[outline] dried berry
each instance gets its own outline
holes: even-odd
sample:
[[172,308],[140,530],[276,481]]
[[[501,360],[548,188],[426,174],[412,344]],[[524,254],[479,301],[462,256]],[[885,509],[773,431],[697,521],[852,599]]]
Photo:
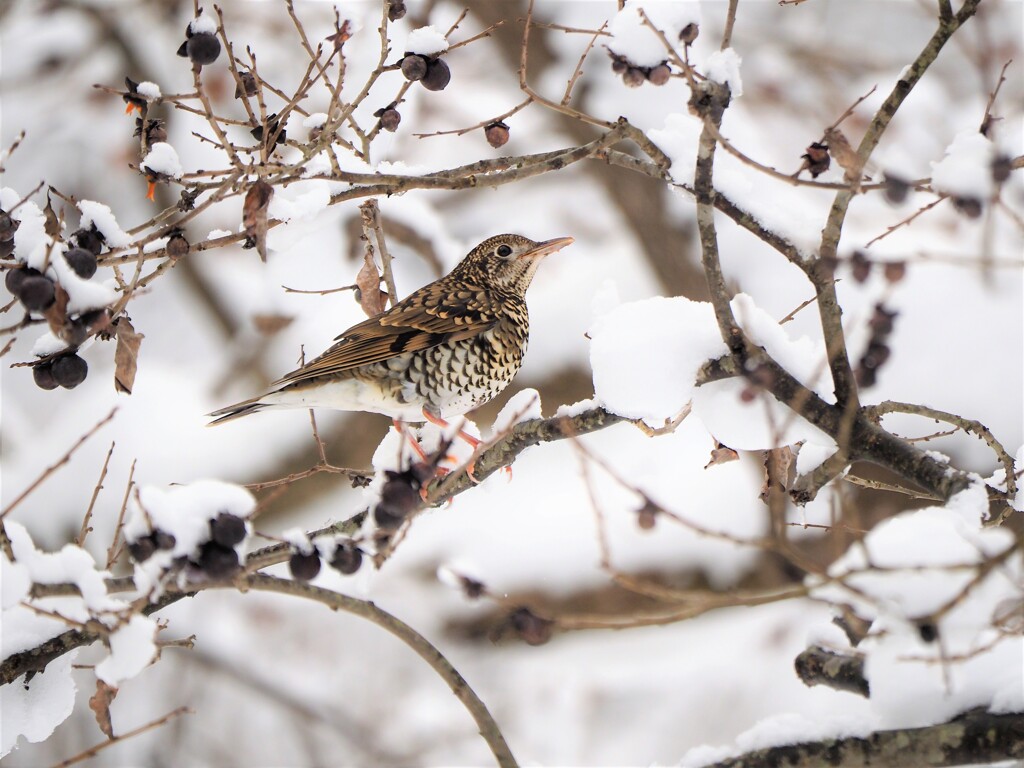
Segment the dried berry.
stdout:
[[953,199],[953,204],[957,211],[963,214],[968,218],[973,219],[977,219],[982,215],[983,209],[982,203],[979,199],[970,197],[958,197]]
[[85,360],[76,354],[71,353],[57,358],[52,362],[53,378],[62,388],[71,389],[76,387],[86,379],[88,371],[88,365]]
[[401,70],[406,79],[410,81],[422,80],[427,73],[428,69],[427,60],[423,57],[417,54],[406,54],[401,63]]
[[623,74],[623,81],[626,86],[633,88],[641,86],[646,81],[646,75],[642,69],[635,67],[628,67]]
[[89,229],[80,229],[74,232],[72,236],[78,247],[86,250],[97,256],[102,252],[103,246],[105,239],[94,227]]
[[854,377],[858,386],[863,387],[870,387],[875,385],[877,381],[877,376],[876,369],[859,366],[854,372]]
[[622,75],[629,67],[628,63],[623,58],[612,55],[612,65],[611,63],[612,70],[615,74]]
[[225,578],[235,573],[239,567],[239,559],[235,550],[212,541],[202,544],[196,566],[211,578]]
[[68,250],[63,256],[71,268],[80,278],[89,279],[97,272],[97,258],[92,252],[84,248],[76,247]]
[[19,223],[12,218],[8,213],[0,210],[0,241],[9,241],[13,239]]
[[527,608],[523,607],[515,610],[509,617],[509,621],[514,631],[529,645],[542,645],[549,641],[553,633],[555,622],[538,616]]
[[658,86],[664,85],[670,80],[671,74],[670,68],[665,63],[652,68],[647,74],[647,78],[653,85]]
[[392,132],[396,131],[401,121],[401,116],[397,109],[390,107],[381,111],[379,118],[383,129]]
[[0,240],[0,258],[9,258],[13,253],[15,244],[13,239],[9,240]]
[[293,578],[304,581],[308,581],[316,577],[320,571],[321,567],[321,562],[319,556],[314,552],[307,554],[299,552],[294,552],[289,559],[289,568]]
[[1011,158],[1001,154],[993,158],[991,165],[991,172],[993,180],[997,183],[1003,183],[1008,179],[1013,169],[1013,164]]
[[173,549],[176,543],[176,539],[174,535],[158,529],[151,536],[158,550],[169,550]]
[[887,262],[884,266],[884,275],[886,280],[891,283],[895,283],[901,281],[904,277],[906,273],[906,266],[905,262],[900,261],[896,262]]
[[389,21],[394,22],[403,18],[407,14],[407,9],[404,0],[392,0],[388,8],[388,15]]
[[78,347],[86,340],[89,334],[86,324],[80,318],[67,322],[57,335],[71,347]]
[[53,375],[51,364],[44,363],[33,367],[33,377],[36,385],[42,389],[49,391],[55,389],[59,386]]
[[215,34],[204,32],[192,34],[186,42],[186,54],[192,62],[201,66],[212,64],[220,56],[221,45]]
[[898,316],[898,312],[886,308],[881,304],[876,304],[874,312],[869,322],[869,326],[872,331],[872,338],[875,339],[883,338],[892,333],[894,326],[894,320]]
[[363,557],[361,550],[350,541],[345,541],[338,544],[330,561],[330,565],[344,575],[349,575],[353,574],[359,570],[361,566]]
[[859,283],[863,283],[867,281],[871,271],[872,263],[863,252],[858,250],[853,253],[850,259],[850,263],[854,280]]
[[239,82],[236,84],[235,97],[237,99],[243,96],[254,96],[257,91],[257,83],[254,75],[248,71],[241,71],[238,75]]
[[55,302],[55,290],[54,283],[48,278],[42,275],[31,275],[25,277],[20,284],[17,296],[24,306],[31,311],[44,311]]
[[815,142],[808,146],[805,153],[802,157],[806,167],[810,172],[813,178],[817,178],[821,174],[829,169],[831,161],[827,145],[817,142]]
[[286,130],[280,128],[280,122],[278,113],[270,114],[266,119],[266,130],[264,130],[264,125],[260,125],[250,131],[251,135],[259,141],[264,141],[265,136],[274,138],[274,146],[285,142],[287,138]]
[[134,541],[128,543],[128,550],[130,555],[135,562],[140,563],[144,562],[150,558],[155,552],[157,548],[152,535],[142,537]]
[[485,135],[488,142],[493,148],[499,148],[508,142],[510,135],[510,128],[503,122],[494,122],[485,127]]
[[447,64],[441,59],[433,59],[427,63],[427,70],[421,81],[424,88],[431,91],[440,91],[447,87],[451,79],[451,73]]
[[153,144],[167,141],[168,135],[165,122],[159,119],[147,119],[144,123],[142,118],[136,118],[136,127],[134,133],[135,136],[143,136],[147,149],[151,149]]
[[654,528],[656,524],[659,511],[658,507],[647,500],[637,512],[637,523],[639,528],[643,530],[650,530]]
[[692,44],[697,38],[699,34],[699,25],[695,23],[689,23],[681,30],[678,37],[679,41],[688,46]]
[[883,183],[884,193],[887,201],[895,205],[903,203],[907,198],[910,188],[908,182],[902,179],[886,173],[883,178]]
[[190,245],[180,229],[175,229],[170,232],[166,248],[167,255],[174,260],[187,255]]
[[875,370],[883,366],[887,361],[891,355],[891,350],[887,345],[872,341],[869,345],[861,359],[860,363],[861,367],[868,369]]
[[747,386],[740,392],[740,400],[744,403],[751,403],[756,399],[759,392],[758,388],[754,386]]
[[226,547],[232,547],[242,542],[246,535],[246,525],[243,519],[227,512],[221,512],[211,521],[210,526],[211,540]]

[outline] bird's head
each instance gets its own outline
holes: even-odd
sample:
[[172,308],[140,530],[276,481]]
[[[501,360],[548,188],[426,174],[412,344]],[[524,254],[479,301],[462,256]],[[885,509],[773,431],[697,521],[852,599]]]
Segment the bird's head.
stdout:
[[524,296],[543,257],[573,243],[574,237],[564,237],[538,242],[513,234],[502,234],[487,239],[474,248],[452,272],[487,287],[492,287],[520,296]]

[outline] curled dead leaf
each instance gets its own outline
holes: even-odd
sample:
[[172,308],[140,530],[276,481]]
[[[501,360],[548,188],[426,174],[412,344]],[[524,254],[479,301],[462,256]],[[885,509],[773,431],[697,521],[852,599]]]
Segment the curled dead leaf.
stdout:
[[380,290],[381,276],[373,259],[371,251],[367,250],[364,254],[364,262],[356,276],[357,296],[361,307],[368,317],[373,317],[383,312],[387,303],[387,293]]
[[131,394],[137,370],[137,362],[138,352],[144,335],[135,331],[131,323],[125,316],[118,319],[114,326],[117,342],[114,359],[115,363],[115,372],[114,381],[116,391]]
[[110,739],[114,738],[110,713],[110,705],[118,693],[118,689],[109,685],[101,680],[97,679],[96,693],[89,700],[89,707],[93,710],[97,724],[103,733]]
[[704,469],[738,460],[739,457],[738,452],[716,441],[716,446],[711,452],[711,460],[705,465]]
[[268,228],[268,207],[274,193],[273,187],[265,181],[260,179],[250,187],[246,194],[243,205],[243,224],[246,234],[253,242],[261,260],[265,262],[267,257],[266,244],[266,236]]

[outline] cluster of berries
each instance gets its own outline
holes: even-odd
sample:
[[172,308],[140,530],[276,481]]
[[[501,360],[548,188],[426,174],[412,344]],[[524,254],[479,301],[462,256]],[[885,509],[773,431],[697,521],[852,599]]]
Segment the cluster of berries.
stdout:
[[[297,580],[308,581],[316,577],[319,573],[322,565],[320,552],[315,544],[310,544],[306,549],[294,548],[289,560],[289,567],[291,575]],[[344,575],[350,575],[356,573],[361,567],[363,560],[363,553],[353,540],[346,539],[335,542],[331,555],[327,558],[329,565]]]

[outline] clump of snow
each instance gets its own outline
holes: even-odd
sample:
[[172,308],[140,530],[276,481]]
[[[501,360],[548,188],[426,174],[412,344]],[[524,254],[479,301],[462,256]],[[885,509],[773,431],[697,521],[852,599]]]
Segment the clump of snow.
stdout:
[[22,198],[20,194],[11,188],[5,187],[0,192],[0,207],[9,212],[13,220],[20,222],[14,237],[14,255],[28,266],[42,270],[53,247],[53,241],[45,232],[45,217],[39,206],[29,200],[18,206]]
[[315,546],[305,531],[299,527],[294,527],[288,529],[281,533],[281,538],[295,550],[305,555],[310,555],[316,552]]
[[168,237],[159,237],[147,243],[143,246],[143,253],[152,253],[161,250],[166,247],[169,240]]
[[296,183],[283,190],[278,190],[272,198],[268,208],[268,215],[272,218],[286,222],[294,220],[311,220],[330,205],[330,191],[328,183],[322,180],[310,180]]
[[108,640],[110,655],[96,666],[95,673],[98,678],[111,686],[116,687],[123,681],[135,677],[154,660],[157,650],[155,640],[157,625],[154,619],[136,613],[123,625],[110,634]]
[[713,52],[707,59],[704,67],[706,76],[711,80],[718,83],[728,85],[732,97],[737,98],[743,94],[742,80],[740,74],[741,58],[732,47],[727,49]]
[[0,759],[9,754],[23,735],[28,742],[37,743],[46,740],[60,724],[70,717],[74,707],[76,688],[72,674],[72,666],[78,654],[77,649],[48,662],[44,671],[36,673],[29,684],[18,681],[0,688],[0,709],[3,713],[3,726],[0,730]]
[[989,199],[993,191],[991,164],[996,152],[992,142],[976,130],[967,130],[958,134],[947,149],[942,160],[932,164],[932,186],[936,191],[960,198],[971,198],[983,201]]
[[622,304],[597,319],[588,333],[591,338],[590,355],[596,397],[611,411],[624,417],[649,419],[659,424],[677,413],[692,397],[698,370],[707,360],[725,355],[727,351],[718,330],[711,305],[679,297],[650,299]]
[[593,398],[583,400],[570,404],[564,404],[558,407],[555,413],[556,417],[573,417],[590,410],[603,405],[599,399]]
[[176,151],[168,142],[156,142],[151,146],[149,151],[141,163],[141,167],[151,172],[177,179],[181,177],[183,169]]
[[443,33],[432,26],[426,26],[410,31],[403,49],[408,52],[423,55],[432,55],[448,50],[448,43]]
[[150,101],[152,101],[160,99],[162,95],[160,88],[157,84],[149,81],[144,81],[139,83],[136,89],[136,92]]
[[319,112],[317,113],[313,113],[304,118],[302,122],[302,127],[310,129],[322,127],[326,122],[329,116],[325,113]]
[[517,424],[527,421],[542,418],[542,411],[540,395],[535,389],[528,388],[514,394],[499,412],[491,428],[492,434],[499,434],[508,431]]
[[38,357],[43,357],[60,352],[68,348],[68,344],[54,335],[51,331],[47,331],[40,335],[36,340],[31,349],[31,354]]
[[217,23],[211,15],[207,14],[201,14],[189,22],[189,29],[193,35],[198,34],[216,34],[217,30]]
[[70,313],[77,313],[105,307],[113,303],[119,297],[114,279],[105,282],[94,279],[81,278],[62,257],[67,248],[66,244],[61,243],[54,248],[49,265],[49,271],[66,291],[69,297],[67,308]]
[[[871,705],[889,727],[913,727],[939,722],[970,708],[989,705],[994,701],[1024,703],[1019,681],[1024,673],[1024,637],[997,634],[992,621],[1005,601],[1019,599],[1019,585],[1024,575],[1024,563],[1019,552],[1008,556],[999,567],[983,573],[977,569],[988,558],[1002,556],[1015,543],[1011,531],[980,526],[989,504],[983,482],[974,482],[942,508],[938,506],[902,513],[879,524],[829,568],[830,582],[812,580],[813,597],[851,606],[858,614],[873,621],[870,632],[857,648],[866,654],[865,673],[871,687]],[[920,621],[932,625],[931,636],[921,633]],[[1014,681],[1015,693],[1009,689],[1008,681]]]
[[218,229],[212,229],[207,236],[207,240],[213,240],[218,239],[222,237],[231,236],[235,233],[230,230]]
[[130,236],[121,229],[110,208],[104,204],[89,200],[81,200],[78,205],[81,216],[80,227],[87,229],[94,225],[103,236],[107,245],[112,248],[126,247],[131,241]]
[[612,52],[626,59],[638,67],[653,67],[665,61],[670,56],[663,43],[652,29],[644,23],[640,13],[641,8],[652,24],[664,33],[667,39],[675,45],[680,33],[688,24],[700,24],[700,12],[698,2],[678,2],[674,0],[627,0],[625,5],[610,22],[608,29],[611,36],[607,46]]
[[666,116],[663,129],[653,129],[648,132],[655,143],[673,161],[670,170],[672,178],[678,182],[692,185],[694,180],[697,151],[703,124],[698,118],[687,113],[673,113]]

